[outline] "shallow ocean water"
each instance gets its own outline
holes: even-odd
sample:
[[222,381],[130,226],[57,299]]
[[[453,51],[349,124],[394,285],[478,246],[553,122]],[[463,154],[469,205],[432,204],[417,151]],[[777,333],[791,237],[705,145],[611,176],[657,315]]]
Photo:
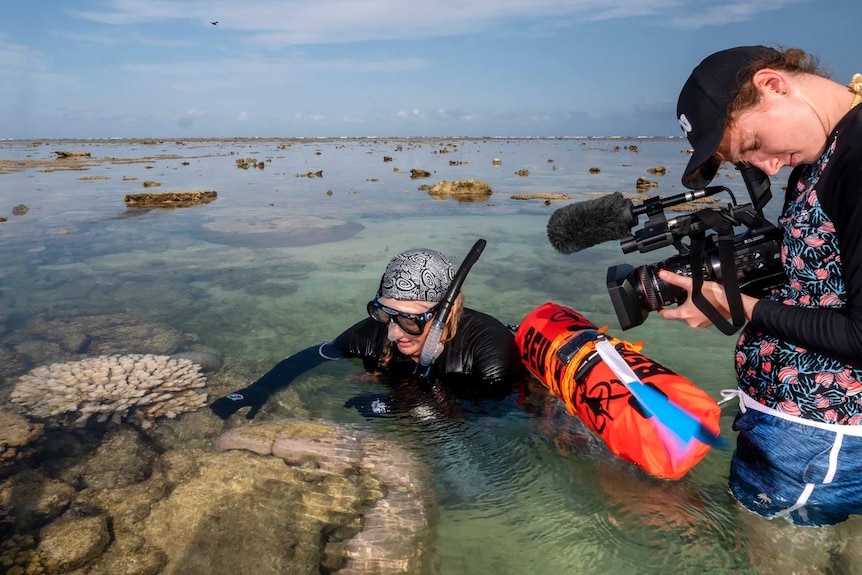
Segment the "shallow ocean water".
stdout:
[[[607,242],[572,255],[557,254],[546,238],[548,216],[570,201],[514,200],[512,194],[547,192],[570,194],[575,202],[615,190],[634,197],[637,177],[659,181],[655,194],[672,195],[685,191],[678,182],[688,145],[681,139],[475,139],[373,139],[192,141],[149,144],[121,141],[0,142],[0,161],[50,160],[55,150],[87,150],[96,158],[146,159],[135,163],[95,162],[85,171],[47,171],[44,166],[12,167],[0,173],[0,252],[0,334],[7,338],[33,317],[50,319],[129,312],[195,334],[199,343],[225,356],[267,367],[312,343],[327,340],[362,317],[388,258],[405,249],[422,246],[442,250],[457,264],[480,236],[489,242],[463,286],[468,305],[513,324],[546,300],[568,305],[623,339],[644,342],[643,354],[685,376],[718,400],[722,389],[735,387],[732,363],[735,338],[662,320],[655,313],[636,329],[621,332],[605,287],[605,271],[610,265],[653,263],[676,253],[670,247],[645,254],[622,254],[618,242]],[[439,573],[712,573],[769,572],[770,559],[753,553],[755,542],[785,535],[786,527],[752,518],[735,504],[725,488],[731,449],[714,449],[682,481],[657,481],[611,455],[554,402],[514,396],[494,405],[467,406],[457,418],[366,418],[344,404],[355,395],[387,393],[383,385],[356,377],[361,368],[347,361],[320,366],[272,398],[262,417],[304,415],[354,423],[418,449],[431,467],[440,504],[434,570]],[[126,209],[124,194],[179,190],[216,190],[219,198],[211,204],[174,210]],[[418,186],[469,178],[488,182],[495,192],[487,202],[435,200]],[[748,200],[740,177],[725,170],[719,175],[741,203]],[[722,435],[732,447],[734,405],[723,409]],[[264,161],[265,169],[239,169],[235,159],[248,157]],[[430,178],[411,179],[413,168],[431,171]],[[647,173],[655,165],[668,168],[664,177]],[[13,206],[26,204],[27,214],[12,215]],[[766,211],[774,217],[780,199],[773,199]],[[774,180],[773,195],[781,198],[781,184]],[[162,185],[144,190],[147,179]]]

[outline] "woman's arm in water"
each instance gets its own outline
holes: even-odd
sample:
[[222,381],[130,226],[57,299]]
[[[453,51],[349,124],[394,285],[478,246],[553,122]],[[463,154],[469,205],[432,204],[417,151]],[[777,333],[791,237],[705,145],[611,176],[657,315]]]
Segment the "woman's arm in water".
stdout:
[[321,344],[316,344],[294,354],[280,362],[250,386],[233,392],[215,401],[210,407],[214,414],[225,419],[243,407],[251,407],[245,418],[252,419],[257,413],[272,393],[287,386],[296,378],[326,361],[340,359],[344,356],[328,341]]

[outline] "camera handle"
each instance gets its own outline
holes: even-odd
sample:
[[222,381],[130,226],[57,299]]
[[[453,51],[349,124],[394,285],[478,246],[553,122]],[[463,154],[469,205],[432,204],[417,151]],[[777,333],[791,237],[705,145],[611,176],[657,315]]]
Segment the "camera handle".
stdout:
[[[726,320],[702,293],[703,278],[703,256],[705,241],[705,231],[700,230],[692,234],[690,244],[690,251],[692,274],[692,299],[696,307],[725,335],[731,335],[740,329],[745,323],[744,311],[734,255],[734,227],[720,213],[710,209],[705,209],[691,215],[716,232],[718,252],[724,287],[731,316],[731,323]],[[694,273],[698,269],[702,273]]]

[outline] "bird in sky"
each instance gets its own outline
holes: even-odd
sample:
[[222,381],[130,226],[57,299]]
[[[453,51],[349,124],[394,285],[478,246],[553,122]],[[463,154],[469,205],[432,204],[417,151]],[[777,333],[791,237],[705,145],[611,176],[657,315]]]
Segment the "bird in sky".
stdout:
[[216,25],[218,24],[218,21],[214,21],[209,23],[211,23],[211,24],[215,26]]

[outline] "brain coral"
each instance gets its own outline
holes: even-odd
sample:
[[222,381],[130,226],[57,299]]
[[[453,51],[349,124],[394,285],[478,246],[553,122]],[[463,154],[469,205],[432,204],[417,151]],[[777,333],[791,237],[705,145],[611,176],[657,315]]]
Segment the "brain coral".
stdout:
[[78,415],[75,424],[84,424],[93,416],[101,423],[111,418],[115,421],[126,420],[148,429],[158,417],[175,418],[179,413],[196,410],[206,405],[206,396],[193,390],[205,386],[206,378],[199,371],[199,367],[189,360],[160,355],[131,354],[92,357],[76,362],[54,364],[37,368],[20,377],[11,395],[11,401],[22,405],[33,417],[48,417],[66,415]]

